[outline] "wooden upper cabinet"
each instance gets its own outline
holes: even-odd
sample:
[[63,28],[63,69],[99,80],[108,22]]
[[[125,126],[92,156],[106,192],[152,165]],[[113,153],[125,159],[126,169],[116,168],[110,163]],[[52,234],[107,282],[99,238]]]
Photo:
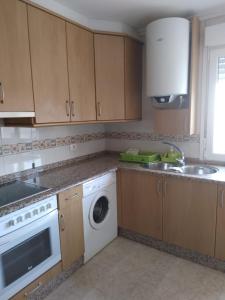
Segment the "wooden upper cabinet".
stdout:
[[71,121],[85,121],[96,120],[95,86],[94,65],[94,37],[93,33],[89,31],[69,23],[67,23],[67,36],[68,58],[69,82],[70,93],[71,109]]
[[217,219],[216,238],[215,257],[222,260],[225,260],[225,185],[223,184],[219,184],[218,187],[218,198],[217,215]]
[[96,89],[97,113],[97,120],[121,120],[125,119],[124,78],[124,39],[123,37],[104,34],[94,34],[95,60]]
[[126,37],[125,40],[125,118],[128,120],[137,119],[141,119],[142,87],[142,43],[138,42],[133,39]]
[[164,187],[163,212],[163,239],[168,242],[189,249],[194,250],[207,255],[214,256],[216,222],[217,200],[217,185],[213,183],[198,181],[187,179],[180,179],[173,177],[165,179]]
[[33,112],[34,110],[32,84],[30,60],[27,17],[27,9],[26,4],[16,0],[0,0],[0,36],[1,40],[0,51],[0,111],[17,112]]
[[39,123],[62,122],[70,121],[70,109],[69,96],[68,79],[67,60],[66,37],[66,22],[59,18],[41,10],[31,6],[28,6],[28,15],[30,39],[31,57],[33,80],[34,96],[36,116],[36,122]]
[[83,221],[82,196],[83,190],[81,185],[76,187],[72,188],[60,193],[58,197],[59,205],[59,216],[60,230],[61,250],[63,270],[67,269],[84,254],[84,244]]
[[118,209],[119,225],[121,227],[144,235],[151,236],[158,239],[162,239],[162,178],[159,176],[150,174],[146,172],[129,170],[120,170],[118,180],[119,180],[118,185],[119,190],[118,193]]

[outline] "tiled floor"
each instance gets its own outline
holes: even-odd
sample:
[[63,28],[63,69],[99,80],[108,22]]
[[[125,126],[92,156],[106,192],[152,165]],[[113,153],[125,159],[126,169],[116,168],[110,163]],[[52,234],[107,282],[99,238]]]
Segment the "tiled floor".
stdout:
[[225,299],[225,274],[173,256],[134,242],[121,238],[117,238],[107,247],[71,277],[64,282],[61,286],[48,296],[46,300],[146,300],[221,300]]

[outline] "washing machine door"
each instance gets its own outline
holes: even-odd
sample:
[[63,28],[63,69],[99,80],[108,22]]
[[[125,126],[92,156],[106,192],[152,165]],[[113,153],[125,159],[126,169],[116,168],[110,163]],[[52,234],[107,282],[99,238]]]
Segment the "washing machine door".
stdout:
[[109,215],[110,207],[110,202],[108,196],[107,198],[107,194],[102,193],[97,196],[92,203],[91,208],[90,206],[89,218],[90,224],[93,228],[97,230],[101,229],[104,225],[105,221],[106,222]]

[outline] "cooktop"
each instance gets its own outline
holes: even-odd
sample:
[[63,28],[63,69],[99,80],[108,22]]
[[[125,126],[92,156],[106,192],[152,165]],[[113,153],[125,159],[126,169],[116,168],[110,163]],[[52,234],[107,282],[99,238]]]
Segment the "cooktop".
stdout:
[[35,195],[44,191],[48,190],[47,188],[26,182],[19,181],[15,181],[13,182],[8,183],[1,185],[0,186],[0,207],[13,203],[28,197]]

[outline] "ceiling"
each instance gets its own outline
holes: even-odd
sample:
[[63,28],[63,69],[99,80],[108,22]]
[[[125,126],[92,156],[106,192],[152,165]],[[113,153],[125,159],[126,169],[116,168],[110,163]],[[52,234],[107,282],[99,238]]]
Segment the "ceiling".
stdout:
[[154,0],[55,0],[55,1],[88,17],[94,19],[123,22],[135,28],[139,28],[145,26],[150,21],[160,17],[179,16],[187,17],[193,15],[200,14],[207,11],[207,15],[212,10],[217,9],[222,7],[225,15],[225,0]]

